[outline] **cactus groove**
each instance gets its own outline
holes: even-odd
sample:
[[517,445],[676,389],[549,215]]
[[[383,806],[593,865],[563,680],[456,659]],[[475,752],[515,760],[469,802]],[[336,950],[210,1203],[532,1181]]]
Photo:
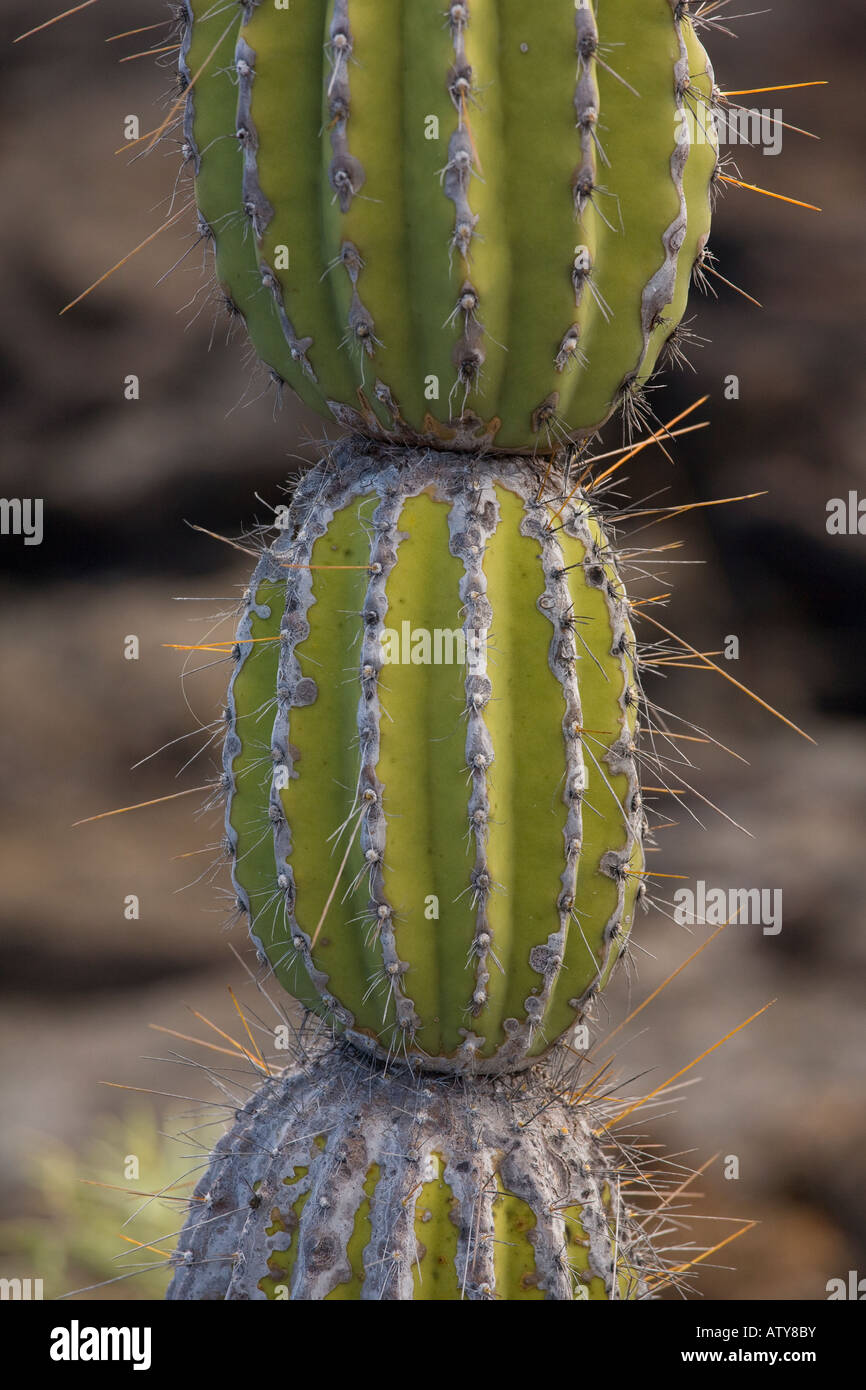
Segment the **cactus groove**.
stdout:
[[646,382],[683,315],[692,269],[706,245],[717,150],[710,63],[680,0],[623,0],[601,7],[592,0],[463,0],[307,0],[283,10],[256,0],[221,7],[210,0],[184,0],[180,72],[187,89],[184,150],[193,167],[201,235],[214,245],[217,280],[229,306],[243,317],[259,358],[310,405],[354,431],[448,448],[550,451],[566,438],[585,438]]
[[234,882],[254,938],[285,989],[380,1057],[400,1053],[436,1068],[501,1071],[542,1054],[588,1007],[625,945],[641,883],[644,822],[634,753],[639,701],[629,607],[606,536],[580,493],[564,504],[537,502],[538,483],[525,459],[472,460],[456,454],[400,451],[349,439],[299,484],[289,525],[262,558],[245,599],[228,706],[224,761]]

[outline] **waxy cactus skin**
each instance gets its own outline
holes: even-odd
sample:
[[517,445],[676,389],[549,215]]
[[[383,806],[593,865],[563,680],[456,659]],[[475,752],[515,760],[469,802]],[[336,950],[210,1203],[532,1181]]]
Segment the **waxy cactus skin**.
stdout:
[[394,441],[452,448],[548,452],[567,439],[587,438],[619,405],[629,408],[684,314],[692,269],[705,248],[710,226],[710,188],[717,164],[712,70],[683,5],[672,0],[621,0],[601,8],[590,0],[464,0],[306,0],[283,9],[253,0],[235,7],[187,0],[179,71],[189,87],[184,128],[186,155],[194,169],[201,234],[214,245],[217,280],[230,307],[242,315],[256,351],[278,382],[287,384],[319,412],[351,429]]
[[349,439],[299,485],[289,525],[256,569],[239,631],[225,748],[227,823],[236,889],[254,938],[288,991],[379,1057],[399,1054],[435,1070],[505,1071],[541,1055],[586,1009],[625,946],[641,881],[644,822],[634,752],[639,697],[628,602],[606,538],[588,504],[550,473],[546,486],[557,500],[540,503],[530,461],[391,450]]

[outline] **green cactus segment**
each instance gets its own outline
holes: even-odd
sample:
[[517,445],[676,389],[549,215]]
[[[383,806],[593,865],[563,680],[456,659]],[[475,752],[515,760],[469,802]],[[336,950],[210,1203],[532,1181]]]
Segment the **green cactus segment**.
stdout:
[[363,1185],[363,1196],[354,1218],[352,1232],[346,1248],[346,1255],[350,1268],[350,1277],[337,1284],[325,1297],[325,1301],[347,1301],[359,1299],[365,1278],[364,1253],[372,1237],[372,1225],[370,1215],[372,1198],[380,1180],[381,1170],[379,1164],[371,1164]]
[[[350,731],[356,727],[359,692],[357,682],[360,617],[368,580],[369,542],[366,530],[373,510],[369,497],[363,497],[335,515],[326,535],[318,539],[310,552],[303,548],[297,562],[311,567],[297,570],[311,602],[306,614],[308,634],[297,646],[297,679],[286,750],[290,773],[288,784],[279,794],[281,812],[291,832],[278,871],[292,873],[298,926],[311,939],[314,968],[328,976],[330,992],[340,998],[349,993],[355,999],[359,979],[368,981],[381,966],[379,954],[367,942],[365,860],[358,833],[362,812],[352,796],[358,778],[357,749],[352,738],[334,737],[336,730]],[[358,998],[355,1017],[361,1027],[375,1028],[382,1021],[379,999],[371,998],[366,1005]],[[284,933],[283,953],[288,949],[293,965],[297,958]],[[273,843],[270,873],[274,876]]]
[[[230,690],[227,714],[234,734],[227,740],[224,756],[227,783],[232,787],[231,810],[226,829],[234,861],[237,865],[238,906],[249,914],[251,930],[264,949],[280,942],[284,933],[281,898],[275,893],[273,840],[268,815],[269,786],[272,776],[270,747],[279,663],[280,628],[285,598],[284,584],[278,574],[270,577],[257,573],[245,598],[246,610],[235,649],[237,665]],[[312,995],[307,978],[297,973],[293,983],[301,998]]]
[[[393,914],[395,959],[387,964],[377,1003],[380,1020],[384,998],[392,984],[387,969],[408,970],[394,981],[411,1000],[417,1017],[416,1045],[431,1056],[454,1052],[460,1045],[469,985],[465,960],[473,935],[474,913],[469,886],[472,858],[466,833],[465,672],[453,634],[462,633],[460,583],[464,571],[460,559],[450,553],[449,504],[424,493],[406,500],[397,520],[399,539],[394,566],[386,581],[388,655],[410,655],[427,661],[388,661],[381,673],[380,753],[375,772],[383,787],[383,809],[386,819],[383,895]],[[436,662],[436,634],[440,634],[440,661]]]
[[[596,813],[585,812],[573,894],[575,919],[566,941],[562,976],[549,1007],[550,1026],[556,1035],[564,1031],[573,1012],[568,996],[568,982],[585,978],[588,970],[599,969],[598,987],[603,987],[627,940],[640,887],[643,862],[641,846],[632,829],[634,816],[640,812],[640,801],[634,775],[633,752],[638,710],[633,634],[625,612],[621,579],[608,559],[608,543],[595,518],[584,518],[587,532],[582,540],[564,531],[559,540],[568,572],[578,658],[580,663],[581,745],[583,755],[584,803]],[[597,936],[588,927],[592,920],[606,925]]]
[[[358,248],[364,268],[338,267],[333,277],[344,276],[351,291],[347,313],[337,318],[345,343],[342,354],[349,359],[357,385],[373,400],[373,383],[382,373],[397,401],[403,399],[417,379],[411,315],[405,310],[408,298],[405,188],[402,170],[411,133],[404,130],[400,112],[405,58],[402,0],[334,0],[327,34],[329,63],[324,82],[326,124],[347,129],[347,140],[331,139],[325,176],[335,192],[328,198],[325,214],[325,264],[331,264],[346,243]],[[339,45],[345,34],[350,36],[352,58]],[[389,415],[382,409],[381,420],[387,425]]]
[[[548,938],[562,929],[554,890],[566,868],[564,841],[568,808],[564,801],[563,690],[548,661],[552,627],[548,615],[535,606],[546,588],[538,539],[519,534],[524,514],[523,500],[516,494],[496,488],[501,530],[507,542],[489,546],[483,561],[493,618],[488,672],[493,690],[484,715],[495,756],[488,775],[489,792],[487,870],[491,884],[486,921],[492,936],[487,1003],[479,1011],[473,1028],[487,1039],[482,1053],[506,1041],[502,1021],[526,1015],[526,1000],[537,996],[542,980],[526,949],[527,933],[545,949]],[[582,977],[596,972],[583,966]]]
[[703,126],[712,131],[707,58],[691,26],[671,0],[626,0],[601,8],[592,0],[553,0],[535,7],[518,0],[416,0],[308,0],[287,8],[249,3],[234,11],[193,0],[181,49],[181,71],[190,88],[185,125],[203,232],[215,241],[218,279],[244,317],[258,355],[311,405],[355,429],[390,439],[471,449],[494,439],[498,450],[552,449],[564,438],[586,438],[645,380],[684,311],[691,267],[707,233],[708,193],[716,163],[714,140],[701,140],[691,109],[699,102]]
[[232,79],[236,40],[242,17],[239,9],[234,15],[214,16],[212,0],[189,0],[188,7],[193,22],[184,31],[180,60],[181,81],[190,89],[186,102],[184,124],[185,156],[193,168],[197,203],[203,234],[213,236],[215,227],[220,229],[220,240],[215,243],[217,279],[227,289],[234,280],[239,296],[247,296],[259,280],[254,246],[238,201],[243,159],[237,141],[225,137],[236,115],[237,91]]
[[[503,338],[508,354],[498,414],[503,422],[496,441],[501,446],[537,435],[542,448],[557,441],[557,430],[567,434],[567,421],[580,419],[580,363],[575,355],[566,369],[559,371],[554,363],[565,334],[579,320],[571,272],[575,246],[592,234],[581,229],[571,184],[582,159],[581,144],[575,124],[575,12],[572,4],[555,4],[531,23],[523,0],[505,0],[500,8],[502,28],[501,67],[497,78],[502,87],[505,125],[502,144],[505,184],[502,217],[506,231],[512,275],[507,334]],[[589,355],[587,326],[580,324],[580,351]],[[487,53],[476,77],[480,86],[486,81]],[[531,419],[536,411],[543,410],[554,392],[543,423]],[[486,223],[479,226],[479,235],[487,236]]]
[[299,1232],[302,1214],[310,1196],[310,1190],[305,1190],[296,1198],[285,1215],[277,1206],[270,1211],[270,1223],[265,1228],[265,1233],[269,1238],[280,1240],[280,1246],[271,1250],[267,1263],[270,1272],[258,1281],[257,1288],[271,1300],[281,1301],[287,1298],[299,1252]]
[[252,934],[284,987],[378,1056],[401,1051],[435,1068],[497,1071],[540,1054],[585,1012],[625,945],[641,880],[643,818],[634,756],[638,697],[629,610],[607,541],[586,502],[569,501],[556,511],[536,501],[537,486],[520,460],[463,468],[458,455],[408,453],[399,468],[347,442],[322,471],[306,475],[294,507],[293,525],[262,558],[241,625],[225,752],[229,832],[239,904],[250,912]]
[[599,28],[603,59],[618,75],[596,63],[599,94],[597,140],[607,162],[597,158],[598,191],[593,192],[597,244],[594,280],[607,312],[594,300],[592,332],[581,339],[589,364],[581,379],[582,409],[592,418],[603,418],[643,360],[654,316],[666,309],[672,296],[677,254],[674,241],[685,230],[686,210],[682,197],[683,168],[671,156],[680,151],[676,143],[678,103],[675,66],[680,58],[679,27],[672,23],[668,0],[660,4],[606,6]]
[[[260,279],[249,325],[254,344],[259,321],[272,322],[275,312],[283,333],[279,355],[270,364],[310,404],[323,408],[322,390],[310,351],[315,340],[317,361],[328,361],[330,393],[344,399],[354,392],[352,364],[340,345],[344,335],[332,312],[330,290],[323,276],[321,224],[309,214],[320,205],[323,194],[319,156],[322,122],[320,101],[325,64],[321,3],[294,5],[290,15],[267,4],[254,9],[238,40],[237,63],[246,65],[238,78],[238,128],[250,132],[243,142],[246,163],[245,206],[261,210],[248,215],[247,234],[250,245],[258,254]],[[268,197],[268,191],[281,188],[287,169],[291,169],[291,197]],[[303,63],[298,67],[298,53],[304,53]]]
[[[682,28],[688,72],[688,86],[683,100],[684,118],[689,134],[690,150],[684,183],[684,190],[690,211],[688,237],[684,249],[686,253],[681,271],[687,271],[689,255],[693,265],[706,243],[710,234],[713,184],[718,165],[719,151],[718,129],[713,110],[715,79],[710,59],[690,23]],[[678,270],[678,296],[682,295],[682,308],[685,308],[686,290],[680,286]],[[680,302],[679,297],[672,306],[672,316],[676,315]]]
[[[608,1296],[604,1278],[598,1275],[592,1275],[589,1270],[590,1252],[590,1243],[583,1226],[582,1220],[583,1212],[580,1206],[566,1208],[562,1213],[565,1225],[565,1257],[575,1279],[575,1286],[579,1297],[587,1301],[606,1300]],[[627,1296],[620,1284],[620,1293],[623,1298]]]
[[685,240],[677,262],[676,287],[673,299],[653,331],[640,378],[641,384],[648,379],[656,361],[677,360],[689,335],[683,317],[686,311],[693,270],[707,244],[710,233],[713,177],[718,164],[718,134],[712,106],[714,75],[709,59],[691,24],[682,27],[687,83],[683,91],[680,112],[680,137],[689,150],[683,177],[683,190],[688,213],[688,223]]
[[[585,1212],[581,1206],[569,1206],[562,1211],[565,1227],[566,1258],[575,1280],[576,1296],[588,1301],[607,1301],[610,1297],[610,1275],[614,1266],[603,1275],[593,1270],[591,1253],[593,1242],[588,1232],[598,1224],[599,1218],[597,1211],[591,1207]],[[604,1182],[600,1191],[602,1217],[616,1252],[616,1297],[621,1301],[628,1301],[638,1296],[641,1280],[638,1271],[623,1253],[622,1247],[616,1249],[616,1210],[618,1206],[621,1215],[630,1216],[619,1192],[614,1203],[609,1182]]]
[[[180,61],[181,79],[191,87],[185,106],[184,127],[185,154],[193,169],[200,235],[214,245],[216,281],[231,313],[243,316],[259,356],[279,378],[286,353],[286,342],[272,297],[263,292],[254,236],[242,204],[244,152],[236,136],[238,97],[235,49],[242,17],[240,8],[233,14],[207,0],[186,0],[192,23],[186,27]],[[306,388],[300,377],[293,384],[302,394]],[[312,406],[319,404],[319,398],[304,395]]]
[[495,1239],[494,1265],[496,1273],[496,1288],[499,1297],[508,1300],[544,1300],[544,1290],[539,1288],[534,1247],[530,1236],[537,1225],[536,1216],[526,1202],[505,1190],[497,1173],[497,1194],[493,1200],[493,1212]]
[[433,1153],[428,1160],[433,1176],[420,1187],[415,1203],[414,1233],[419,1246],[413,1268],[414,1298],[418,1300],[456,1301],[460,1295],[457,1267],[459,1224],[459,1201],[445,1178],[445,1161],[441,1154]]
[[[454,234],[455,206],[444,193],[449,141],[459,121],[444,78],[454,60],[453,38],[442,18],[446,6],[439,5],[440,23],[431,27],[425,5],[403,5],[404,47],[412,56],[424,52],[427,61],[413,61],[404,67],[400,91],[403,103],[403,128],[410,157],[403,161],[405,223],[404,231],[408,278],[400,293],[409,305],[427,305],[427,312],[412,315],[411,355],[404,368],[409,380],[391,388],[404,410],[421,397],[424,411],[436,419],[450,412],[449,395],[454,379],[455,322],[463,317],[458,309],[454,317],[460,286],[447,272],[449,247]],[[501,339],[505,331],[500,316],[495,328],[487,313],[491,287],[488,276],[479,284],[480,265],[473,267],[478,290],[485,298],[485,323]],[[488,352],[485,372],[496,371],[496,355]],[[501,262],[501,254],[489,247],[491,265]],[[496,185],[496,169],[487,171],[491,192]],[[491,120],[496,109],[497,96],[491,89]],[[476,178],[472,191],[473,201],[482,187]],[[508,275],[507,259],[499,273]],[[433,266],[446,273],[430,274]],[[425,138],[438,132],[438,138]]]

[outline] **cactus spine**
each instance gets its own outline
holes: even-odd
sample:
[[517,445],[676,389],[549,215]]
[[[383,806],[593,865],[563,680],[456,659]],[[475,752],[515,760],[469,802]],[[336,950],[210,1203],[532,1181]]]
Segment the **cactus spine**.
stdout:
[[285,9],[251,0],[235,8],[187,0],[180,73],[189,87],[184,148],[194,168],[201,234],[215,245],[217,278],[230,307],[242,315],[259,358],[310,405],[349,428],[385,439],[467,449],[542,450],[590,436],[618,405],[631,406],[683,315],[693,267],[706,247],[717,149],[711,104],[713,72],[681,4],[671,0],[623,0],[602,10],[588,0],[469,0],[444,6],[441,0],[308,0]]

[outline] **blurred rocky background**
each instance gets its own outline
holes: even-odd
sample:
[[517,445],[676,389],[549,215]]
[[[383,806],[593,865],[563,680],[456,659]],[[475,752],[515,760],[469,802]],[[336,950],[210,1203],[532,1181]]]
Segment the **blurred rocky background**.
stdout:
[[[81,1176],[111,1180],[111,1162],[91,1163],[93,1142],[129,1098],[102,1080],[190,1097],[210,1095],[204,1074],[169,1054],[208,1061],[208,1053],[149,1030],[150,1023],[220,1042],[190,1007],[238,1036],[228,985],[253,999],[231,946],[250,959],[241,927],[232,926],[226,871],[209,872],[220,835],[219,812],[200,814],[198,793],[73,829],[79,819],[203,784],[214,775],[227,660],[163,646],[228,636],[248,557],[191,528],[191,523],[234,538],[282,498],[281,487],[326,427],[287,401],[281,410],[214,304],[188,224],[178,223],[67,316],[57,310],[163,221],[179,158],[171,139],[147,159],[115,154],[128,113],[155,125],[173,92],[171,60],[117,62],[149,38],[105,45],[107,35],[161,18],[161,4],[105,2],[17,47],[13,35],[61,6],[7,4],[0,22],[6,211],[2,229],[3,496],[45,498],[45,537],[40,547],[2,538],[2,801],[0,1225],[43,1220],[57,1202],[44,1178],[46,1154],[69,1145]],[[771,1010],[687,1073],[682,1099],[640,1130],[696,1166],[720,1154],[696,1185],[706,1217],[671,1243],[714,1243],[752,1218],[761,1225],[708,1260],[698,1288],[706,1299],[824,1299],[827,1279],[866,1269],[864,1042],[863,826],[866,821],[864,536],[827,534],[827,500],[866,492],[864,475],[862,153],[854,116],[861,98],[862,10],[856,0],[837,0],[818,14],[810,0],[782,0],[770,11],[733,23],[740,41],[709,33],[720,84],[737,89],[830,78],[831,85],[759,97],[821,141],[786,131],[781,155],[733,149],[742,179],[821,205],[822,215],[729,187],[711,239],[721,273],[763,302],[759,310],[718,282],[718,302],[693,297],[694,331],[712,340],[691,355],[696,369],[669,376],[651,403],[663,419],[710,391],[712,428],[682,440],[672,465],[655,449],[635,460],[622,487],[632,497],[682,504],[766,490],[754,501],[697,510],[641,533],[647,544],[682,543],[653,593],[677,583],[669,606],[650,610],[702,651],[739,639],[739,661],[721,664],[815,737],[809,744],[717,676],[673,668],[648,679],[650,697],[705,728],[747,760],[745,764],[708,745],[685,745],[701,770],[688,778],[750,836],[698,800],[690,802],[699,823],[675,803],[653,867],[713,886],[782,889],[782,932],[731,924],[619,1039],[621,1075],[648,1089],[673,1074],[772,998]],[[710,934],[671,921],[676,880],[658,879],[635,939],[636,981],[621,977],[605,1006],[614,1025]],[[1,1274],[44,1274],[48,1295],[90,1280],[86,1258],[57,1270],[17,1253],[2,1261]],[[157,1095],[151,1103],[168,1133],[198,1122],[188,1101]],[[154,1158],[134,1188],[163,1181]],[[126,375],[140,377],[140,400],[124,400]],[[180,1170],[198,1161],[194,1145],[180,1143]],[[124,1140],[116,1141],[116,1184],[123,1184]],[[125,640],[139,638],[140,660],[124,660]],[[111,1286],[113,1296],[136,1297],[135,1281]],[[251,1079],[229,1059],[240,1097]],[[129,894],[140,898],[139,920],[123,915]],[[740,379],[739,400],[724,399],[728,376]],[[739,1158],[739,1179],[723,1177],[729,1155]],[[176,1212],[162,1213],[166,1234],[179,1224]]]

